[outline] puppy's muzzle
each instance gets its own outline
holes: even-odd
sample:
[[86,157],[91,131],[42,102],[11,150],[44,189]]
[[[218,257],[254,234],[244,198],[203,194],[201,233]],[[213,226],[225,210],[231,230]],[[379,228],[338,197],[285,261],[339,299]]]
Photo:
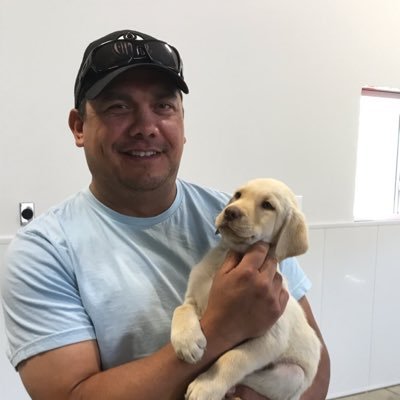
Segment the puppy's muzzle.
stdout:
[[241,210],[236,206],[230,206],[225,209],[224,216],[225,221],[229,221],[228,222],[238,219],[243,216],[243,214]]
[[[228,206],[223,213],[223,218],[222,222],[219,227],[219,228],[223,227],[228,226],[230,222],[240,219],[243,215],[243,213],[238,206]],[[218,227],[215,233],[218,234],[220,233]]]

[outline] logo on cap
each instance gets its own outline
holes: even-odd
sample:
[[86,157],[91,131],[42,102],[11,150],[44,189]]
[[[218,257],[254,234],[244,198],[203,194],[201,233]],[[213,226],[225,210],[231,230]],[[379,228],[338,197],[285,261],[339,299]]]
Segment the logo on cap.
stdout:
[[145,57],[146,53],[142,46],[139,46],[131,41],[143,40],[143,38],[131,32],[128,32],[120,37],[113,45],[113,49],[116,54],[120,56],[137,57]]

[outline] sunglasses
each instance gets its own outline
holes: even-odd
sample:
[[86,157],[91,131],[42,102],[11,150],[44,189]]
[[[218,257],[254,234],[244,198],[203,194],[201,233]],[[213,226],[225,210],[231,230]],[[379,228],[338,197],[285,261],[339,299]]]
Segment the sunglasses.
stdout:
[[182,65],[178,51],[173,47],[164,42],[156,40],[148,40],[134,41],[123,39],[106,42],[93,49],[88,58],[85,66],[82,72],[82,77],[91,69],[98,73],[109,71],[113,69],[118,68],[132,64],[141,63],[146,63],[151,62],[170,69],[181,76],[182,74]]

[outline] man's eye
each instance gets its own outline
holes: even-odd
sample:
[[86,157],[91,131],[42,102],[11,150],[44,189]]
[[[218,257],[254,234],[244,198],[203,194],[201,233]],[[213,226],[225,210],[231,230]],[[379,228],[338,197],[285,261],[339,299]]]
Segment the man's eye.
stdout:
[[161,109],[166,110],[172,108],[172,106],[170,104],[166,103],[161,103],[157,106]]
[[110,104],[109,109],[114,109],[119,110],[117,109],[123,110],[128,109],[128,106],[126,104],[120,103],[116,103],[111,105]]
[[162,103],[158,103],[157,106],[158,110],[162,112],[170,112],[175,110],[174,104],[170,103],[168,103],[160,102]]
[[127,104],[121,103],[114,103],[107,106],[106,106],[104,111],[107,113],[113,114],[117,114],[126,113],[128,110],[129,112],[129,107]]

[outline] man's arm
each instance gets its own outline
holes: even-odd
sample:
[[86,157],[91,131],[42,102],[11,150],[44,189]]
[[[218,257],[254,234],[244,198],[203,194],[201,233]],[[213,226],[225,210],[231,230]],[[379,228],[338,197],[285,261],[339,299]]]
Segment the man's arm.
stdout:
[[[201,320],[202,328],[207,339],[207,348],[202,360],[197,364],[191,365],[177,359],[173,347],[169,344],[150,356],[102,372],[100,358],[96,341],[87,341],[66,346],[37,355],[21,363],[18,367],[22,380],[33,400],[129,400],[133,398],[147,400],[176,400],[182,398],[188,384],[224,352],[244,340],[259,335],[273,325],[282,313],[288,300],[288,293],[283,289],[280,274],[276,273],[276,262],[267,258],[268,246],[258,243],[240,259],[232,253],[216,275],[210,293],[208,307]],[[266,308],[270,313],[265,313]]]
[[321,356],[317,373],[312,385],[303,395],[300,400],[322,400],[326,399],[327,394],[329,386],[330,376],[330,359],[328,351],[317,323],[312,312],[311,307],[305,295],[299,301],[300,304],[305,312],[308,322],[313,329],[314,329],[322,344],[321,352]]
[[[174,350],[169,344],[151,356],[101,372],[100,359],[96,341],[86,341],[56,349],[33,357],[20,364],[18,369],[25,387],[33,400],[84,400],[94,399],[99,400],[164,399],[176,400],[182,398],[187,386],[205,366],[212,362],[219,352],[212,348],[208,349],[202,361],[195,365],[191,365],[177,359]],[[212,345],[217,345],[217,341],[211,340]]]

